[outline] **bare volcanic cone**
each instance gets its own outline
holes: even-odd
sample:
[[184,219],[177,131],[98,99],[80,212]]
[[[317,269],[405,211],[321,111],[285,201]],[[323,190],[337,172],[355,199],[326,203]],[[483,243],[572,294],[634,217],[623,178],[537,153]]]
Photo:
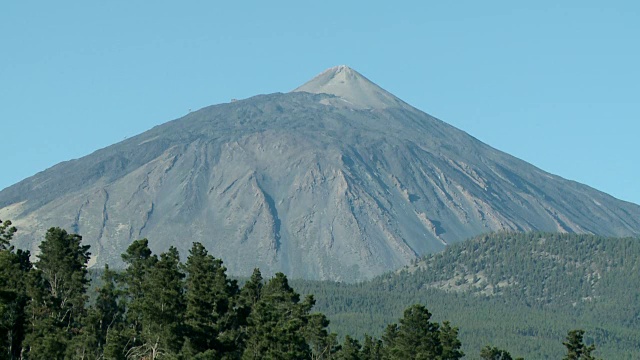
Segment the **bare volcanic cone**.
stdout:
[[256,96],[249,99],[207,107],[76,160],[64,162],[24,180],[0,192],[0,219],[11,219],[19,228],[18,245],[35,251],[47,227],[60,226],[81,234],[91,247],[93,265],[121,265],[120,255],[134,239],[147,237],[154,251],[163,251],[173,244],[185,256],[193,241],[200,241],[216,256],[223,258],[232,275],[249,275],[254,267],[260,267],[267,275],[280,270],[293,277],[350,281],[362,280],[399,267],[424,254],[442,250],[446,245],[487,231],[506,230],[520,231],[540,230],[620,236],[640,235],[640,207],[617,199],[586,186],[555,176],[488,146],[465,133],[410,106],[344,65],[329,69],[292,92]]
[[317,94],[331,94],[336,96],[346,103],[355,107],[375,109],[383,109],[391,107],[410,107],[408,105],[390,93],[375,84],[356,71],[344,65],[340,65],[326,70],[308,82],[292,91],[297,92],[307,92]]

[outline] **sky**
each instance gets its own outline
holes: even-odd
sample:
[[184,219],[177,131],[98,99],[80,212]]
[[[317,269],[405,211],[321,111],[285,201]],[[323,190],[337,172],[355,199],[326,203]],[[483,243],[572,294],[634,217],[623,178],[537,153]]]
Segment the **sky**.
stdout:
[[62,161],[78,158],[205,106],[266,93],[290,91],[327,68],[344,63],[413,106],[463,130],[490,145],[562,177],[584,183],[624,200],[640,204],[638,148],[640,131],[640,1],[537,1],[528,3],[512,1],[211,1],[109,1],[7,1],[0,5],[0,149],[3,165],[0,180],[0,190]]

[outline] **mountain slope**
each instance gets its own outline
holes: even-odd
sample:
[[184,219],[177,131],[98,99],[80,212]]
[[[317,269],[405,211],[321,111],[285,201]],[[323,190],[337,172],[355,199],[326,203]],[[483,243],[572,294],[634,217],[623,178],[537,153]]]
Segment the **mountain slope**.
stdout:
[[314,294],[317,301],[316,310],[328,315],[333,330],[341,334],[382,334],[387,324],[400,316],[405,307],[415,303],[424,304],[434,315],[438,321],[447,320],[460,327],[460,335],[468,358],[476,359],[480,348],[487,344],[509,349],[513,355],[534,359],[557,359],[563,352],[562,340],[570,329],[586,329],[587,341],[596,343],[599,359],[636,359],[640,357],[640,281],[640,240],[632,238],[619,239],[588,235],[533,232],[529,233],[500,233],[484,235],[448,247],[444,252],[430,255],[399,271],[383,275],[368,282],[356,284],[300,281],[291,283],[301,294]]
[[402,266],[423,255],[442,250],[446,245],[480,233],[503,230],[516,231],[540,230],[599,234],[610,236],[632,236],[640,234],[640,207],[571,181],[553,175],[492,148],[465,133],[406,104],[351,69],[344,67],[331,68],[292,93],[263,95],[231,103],[208,107],[76,160],[61,163],[0,192],[0,219],[12,219],[21,230],[17,242],[34,251],[46,228],[58,225],[83,235],[86,242],[92,245],[92,264],[120,264],[119,256],[133,239],[148,237],[155,252],[174,245],[185,255],[192,240],[204,243],[215,255],[224,258],[231,274],[248,275],[257,266],[267,274],[282,270],[292,277],[353,281],[365,279]]

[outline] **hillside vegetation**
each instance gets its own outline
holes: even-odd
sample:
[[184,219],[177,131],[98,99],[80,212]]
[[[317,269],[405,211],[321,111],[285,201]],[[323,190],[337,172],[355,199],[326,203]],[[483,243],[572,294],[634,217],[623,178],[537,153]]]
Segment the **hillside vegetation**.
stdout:
[[[173,247],[158,256],[149,249],[147,238],[134,241],[121,256],[128,268],[119,274],[106,268],[101,272],[100,283],[91,288],[87,264],[90,258],[90,245],[82,245],[82,237],[59,228],[50,228],[40,246],[36,261],[32,264],[29,252],[14,248],[9,242],[17,230],[10,221],[0,222],[0,359],[48,360],[53,359],[79,359],[150,360],[154,359],[245,360],[341,360],[391,360],[424,359],[455,360],[463,357],[457,329],[446,322],[439,323],[431,320],[432,315],[424,306],[416,304],[407,308],[398,323],[390,324],[381,339],[366,336],[362,344],[356,339],[345,335],[342,345],[336,335],[327,332],[328,321],[323,313],[311,312],[315,302],[312,294],[303,298],[289,285],[286,275],[279,273],[265,282],[258,268],[241,287],[226,275],[226,268],[199,243],[194,243],[185,262],[181,262],[177,249]],[[567,354],[575,350],[588,355],[595,349],[584,344],[582,330],[576,330],[567,334]],[[485,359],[511,359],[507,351],[487,346],[481,350]],[[95,294],[89,302],[88,289]]]
[[489,342],[507,348],[528,358],[555,358],[562,349],[561,339],[571,328],[583,328],[587,330],[586,340],[597,344],[604,359],[640,359],[640,241],[631,238],[621,239],[584,235],[535,233],[498,233],[485,235],[448,247],[444,252],[428,256],[404,269],[375,278],[371,281],[352,285],[327,282],[294,281],[293,286],[304,294],[313,293],[317,301],[316,309],[326,314],[331,321],[330,330],[362,336],[366,332],[376,335],[382,333],[386,324],[397,318],[406,306],[417,302],[426,305],[439,320],[444,319],[459,327],[464,350],[473,359],[473,350]]
[[0,359],[317,359],[390,360],[423,359],[452,360],[463,358],[513,359],[506,349],[530,359],[557,359],[565,352],[567,360],[594,360],[595,343],[604,359],[637,359],[640,355],[638,288],[638,240],[539,233],[486,235],[449,248],[444,253],[430,256],[402,270],[359,284],[299,281],[290,283],[282,272],[265,281],[257,268],[251,277],[241,283],[227,276],[223,261],[209,254],[203,245],[195,241],[184,263],[175,247],[156,256],[145,239],[134,241],[121,256],[127,267],[122,273],[106,269],[89,274],[90,245],[82,245],[82,237],[59,228],[50,228],[33,263],[29,252],[12,247],[10,241],[17,229],[9,222],[0,223]]

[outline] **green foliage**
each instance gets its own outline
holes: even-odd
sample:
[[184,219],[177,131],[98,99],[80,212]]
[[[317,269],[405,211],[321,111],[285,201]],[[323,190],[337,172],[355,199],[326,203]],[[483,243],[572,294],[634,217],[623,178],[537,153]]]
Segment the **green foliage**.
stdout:
[[96,290],[96,296],[95,303],[87,309],[87,313],[83,320],[82,326],[79,333],[75,336],[67,351],[67,355],[72,358],[93,359],[100,359],[107,347],[113,348],[113,344],[108,344],[109,340],[113,341],[114,338],[109,336],[111,332],[118,332],[122,330],[123,326],[123,322],[124,308],[118,300],[122,293],[115,285],[116,272],[111,271],[107,265],[102,273],[101,282],[102,286]]
[[481,358],[485,360],[513,360],[511,354],[505,350],[502,350],[496,347],[489,346],[485,346],[485,347],[481,349],[480,354]]
[[567,353],[563,360],[596,360],[592,353],[595,349],[595,345],[586,345],[583,340],[584,334],[584,330],[572,330],[567,333],[566,341],[562,343],[567,348]]
[[[463,358],[463,347],[471,359],[478,356],[479,343],[494,339],[499,347],[506,344],[534,358],[557,358],[565,344],[568,360],[593,360],[594,343],[638,344],[638,308],[635,303],[620,312],[632,316],[624,322],[615,323],[623,316],[615,311],[609,318],[597,305],[613,310],[610,292],[627,303],[634,297],[621,290],[620,270],[638,269],[637,245],[633,241],[550,234],[497,234],[480,237],[414,263],[413,267],[360,284],[293,281],[306,297],[295,291],[284,274],[279,273],[265,283],[258,268],[240,289],[236,281],[228,279],[223,262],[209,254],[202,244],[194,244],[184,265],[174,247],[156,257],[145,239],[134,241],[122,257],[128,268],[118,275],[107,267],[97,276],[91,303],[87,297],[89,247],[81,244],[81,237],[58,228],[50,229],[41,245],[38,260],[32,267],[28,252],[13,249],[8,242],[14,232],[7,221],[2,237],[7,240],[0,250],[0,338],[0,359],[257,359],[370,360],[425,359],[443,360]],[[583,330],[570,330],[563,344],[557,337],[579,319],[606,319],[590,330],[590,338],[585,339]],[[487,345],[479,353],[481,359],[512,359],[508,351]],[[624,353],[598,345],[600,351],[615,359],[633,358],[638,352]],[[529,272],[535,272],[545,280],[540,284],[530,284]],[[626,277],[626,287],[637,285],[636,273]],[[567,279],[581,285],[562,284],[563,274],[568,272]],[[345,338],[339,345],[337,333],[329,333],[329,326]],[[442,318],[464,325],[461,330]],[[598,254],[598,260],[590,261],[587,254]],[[523,292],[516,284],[527,284]],[[438,315],[436,319],[425,304]]]
[[364,342],[362,348],[360,356],[361,360],[383,360],[383,342],[370,336],[367,333],[364,338]]
[[183,350],[183,355],[195,354],[207,352],[212,356],[232,352],[236,346],[235,340],[239,337],[236,328],[238,319],[233,307],[239,290],[236,282],[228,279],[222,260],[217,259],[210,255],[201,243],[194,243],[184,268],[187,274],[185,289],[186,310],[185,317],[186,335],[188,339]]
[[87,263],[90,257],[89,245],[81,245],[82,237],[76,234],[68,234],[65,230],[58,228],[50,228],[47,233],[44,240],[39,247],[41,253],[37,255],[38,260],[35,264],[38,279],[44,287],[44,293],[38,294],[46,304],[48,315],[57,322],[68,328],[77,326],[84,311],[84,305],[86,298],[86,291],[89,281],[87,277]]
[[129,354],[134,357],[142,358],[147,357],[154,358],[178,353],[182,347],[185,308],[183,279],[184,275],[180,268],[180,261],[178,251],[172,247],[166,252],[161,254],[159,260],[150,268],[142,285],[143,297],[139,305],[139,318],[141,322],[140,344],[129,349]]
[[102,277],[102,287],[97,290],[97,298],[93,308],[98,323],[100,336],[99,343],[106,343],[107,334],[112,329],[122,326],[125,308],[119,299],[122,293],[117,287],[115,282],[117,274],[109,269],[108,264],[104,270]]
[[249,309],[254,306],[260,299],[262,295],[263,282],[263,278],[260,270],[256,268],[253,272],[248,282],[246,282],[241,291],[240,298],[242,305]]
[[442,354],[442,345],[440,342],[439,324],[430,321],[432,315],[424,306],[416,304],[411,306],[405,310],[404,315],[397,327],[388,327],[384,337],[389,360],[402,359],[439,359]]
[[131,339],[134,338],[134,330],[130,328],[114,327],[107,332],[105,345],[103,349],[103,354],[105,359],[118,360],[123,360],[127,359],[127,354],[131,343]]
[[128,265],[120,281],[125,289],[125,300],[127,308],[126,319],[127,324],[134,329],[134,333],[139,333],[141,326],[144,313],[145,300],[147,296],[146,290],[148,287],[146,283],[148,275],[158,260],[156,255],[153,255],[148,245],[148,239],[141,239],[133,242],[122,256],[123,261]]
[[442,352],[440,356],[440,360],[455,360],[460,359],[464,357],[464,353],[460,350],[462,345],[462,344],[458,337],[459,331],[457,327],[452,327],[448,321],[444,321],[440,327],[439,338],[440,343],[442,346]]
[[338,351],[339,347],[336,334],[328,334],[327,327],[329,325],[329,321],[323,313],[314,313],[307,316],[307,323],[304,332],[305,339],[311,350],[311,358],[315,360],[328,359],[332,359],[335,353]]
[[13,236],[17,230],[17,227],[12,226],[12,222],[8,220],[3,222],[4,221],[0,220],[0,251],[9,249],[9,243]]
[[11,227],[11,221],[0,222],[0,345],[0,359],[17,359],[20,355],[25,334],[25,309],[28,299],[26,292],[27,281],[31,268],[30,255],[28,251],[16,250],[11,246],[9,246],[9,242],[16,229]]
[[[489,343],[502,347],[526,358],[560,358],[564,350],[562,341],[569,330],[579,328],[587,329],[588,343],[598,343],[598,356],[609,359],[640,359],[640,293],[628,290],[640,288],[640,241],[636,239],[614,239],[588,235],[541,233],[499,233],[485,235],[449,246],[442,253],[431,255],[403,270],[383,275],[370,281],[356,284],[295,280],[290,283],[302,294],[314,294],[317,302],[314,309],[325,314],[331,322],[330,330],[341,336],[350,335],[362,341],[366,333],[376,336],[382,335],[387,325],[402,315],[403,310],[413,304],[423,304],[432,312],[436,321],[448,320],[460,326],[459,335],[466,358],[477,359],[480,348]],[[457,286],[455,281],[465,278],[463,286]]]
[[29,359],[42,359],[59,358],[63,356],[71,339],[83,329],[83,317],[86,313],[85,302],[87,298],[85,294],[88,282],[86,265],[90,257],[89,246],[81,244],[81,236],[74,234],[68,234],[65,230],[58,228],[52,228],[47,231],[44,241],[40,245],[40,253],[35,264],[35,270],[31,270],[27,286],[27,295],[29,300],[26,312],[29,319],[24,347]]
[[357,339],[352,338],[348,335],[346,335],[343,344],[337,352],[334,357],[334,359],[339,360],[361,360],[361,346]]
[[243,360],[252,359],[305,359],[310,357],[310,350],[304,335],[309,313],[314,304],[313,298],[309,297],[300,303],[300,297],[289,285],[286,276],[278,272],[262,289],[259,299],[253,307],[248,319],[248,326],[247,330],[248,336],[245,349],[242,356]]

